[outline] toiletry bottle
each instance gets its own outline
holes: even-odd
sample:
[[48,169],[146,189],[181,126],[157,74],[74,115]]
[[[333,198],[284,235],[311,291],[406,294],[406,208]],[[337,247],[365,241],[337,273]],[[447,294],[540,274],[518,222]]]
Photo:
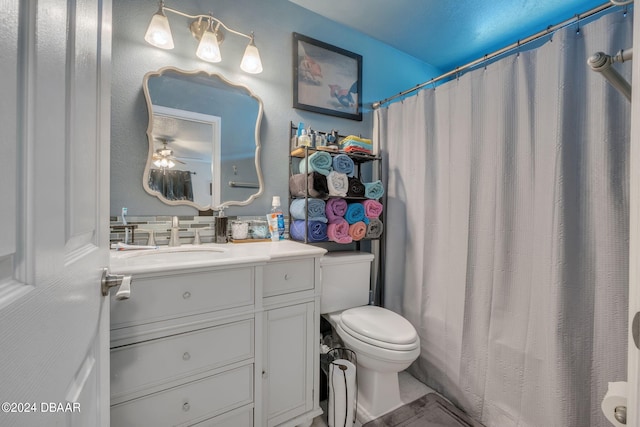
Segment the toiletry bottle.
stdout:
[[309,128],[310,143],[310,147],[315,148],[316,146],[316,132],[310,129]]
[[298,145],[301,146],[309,146],[311,145],[311,141],[310,137],[307,133],[307,129],[302,129],[300,137],[298,139]]
[[284,240],[284,233],[285,229],[284,220],[284,216],[282,211],[280,207],[281,204],[279,196],[273,196],[272,203],[272,208],[270,214],[272,217],[276,217],[277,221],[277,226],[278,240]]
[[296,135],[292,137],[292,147],[296,147],[296,148],[300,146],[300,138],[304,129],[304,124],[303,122],[299,122],[296,133]]

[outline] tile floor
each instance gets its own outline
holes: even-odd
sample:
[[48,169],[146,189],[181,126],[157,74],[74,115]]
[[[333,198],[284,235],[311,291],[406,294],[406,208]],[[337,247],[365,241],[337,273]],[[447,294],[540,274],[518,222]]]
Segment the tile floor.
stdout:
[[[399,375],[399,380],[401,400],[405,403],[409,403],[428,393],[434,392],[433,390],[416,379],[410,374],[407,372],[401,372]],[[315,418],[311,426],[312,427],[327,427],[327,425],[323,415]],[[360,427],[363,425],[357,420],[353,427]],[[324,410],[326,405],[321,404]]]

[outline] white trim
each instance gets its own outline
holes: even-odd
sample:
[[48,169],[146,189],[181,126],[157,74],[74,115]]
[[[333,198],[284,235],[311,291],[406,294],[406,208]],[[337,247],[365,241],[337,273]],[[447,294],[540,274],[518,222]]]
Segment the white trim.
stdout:
[[[248,86],[230,81],[223,76],[219,74],[196,70],[197,71],[187,71],[168,66],[155,71],[148,72],[144,77],[143,82],[143,90],[148,109],[148,119],[147,136],[151,147],[153,147],[152,133],[153,117],[152,104],[148,87],[148,82],[149,78],[163,75],[166,72],[174,72],[190,76],[202,74],[213,78],[214,77],[219,79],[226,84],[238,88],[244,89],[258,104],[258,112],[255,127],[255,164],[259,187],[258,191],[250,196],[244,201],[227,201],[222,203],[204,207],[200,206],[188,201],[172,201],[159,197],[160,200],[170,205],[188,205],[200,210],[206,210],[210,209],[218,211],[229,206],[245,206],[249,204],[264,192],[264,184],[260,160],[261,143],[260,140],[260,130],[263,113],[263,102]],[[152,154],[153,150],[149,150],[149,153],[145,169],[144,176],[147,176],[151,163]],[[143,187],[149,194],[158,195],[150,190],[147,182],[143,179]]]
[[[205,123],[211,125],[212,131],[212,143],[213,145],[211,163],[211,171],[212,183],[217,183],[212,189],[211,200],[209,206],[216,206],[220,205],[221,187],[221,117],[200,113],[157,105],[153,105],[153,115],[176,118],[196,122]],[[156,192],[149,189],[153,195],[156,195],[165,203],[175,202],[166,199]],[[145,167],[145,172],[143,176],[143,181],[148,185],[148,171]],[[152,156],[154,148],[152,140],[150,140],[150,153]],[[148,163],[148,167],[152,166]],[[194,205],[200,206],[195,203]]]
[[[635,346],[632,334],[632,321],[636,312],[640,310],[640,248],[639,244],[640,236],[640,112],[640,91],[634,90],[632,94],[629,175],[630,173],[629,196],[630,200],[629,225],[629,298],[628,333],[628,362],[627,373],[628,377],[627,416],[627,426],[637,426],[640,419],[639,415],[638,398],[640,394],[640,383],[639,379],[640,369],[640,352]],[[640,61],[634,61],[632,68],[632,81],[640,82]],[[636,46],[640,45],[640,31],[634,31],[633,42]],[[634,22],[640,22],[640,8],[634,8]]]

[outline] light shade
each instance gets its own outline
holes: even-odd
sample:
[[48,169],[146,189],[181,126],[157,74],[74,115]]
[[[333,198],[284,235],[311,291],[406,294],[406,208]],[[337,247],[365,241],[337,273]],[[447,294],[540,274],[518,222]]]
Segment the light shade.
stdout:
[[172,161],[172,160],[165,157],[162,157],[157,159],[153,162],[156,167],[163,168],[172,168],[175,166],[175,162]]
[[254,43],[252,38],[246,49],[243,57],[241,63],[240,68],[244,71],[248,73],[255,74],[261,73],[263,69],[260,56],[257,48]]
[[174,44],[168,19],[161,9],[153,15],[146,32],[144,39],[150,44],[156,47],[164,49],[174,49]]
[[216,63],[221,61],[221,54],[216,35],[211,31],[207,29],[202,35],[196,52],[196,56],[201,59],[208,62]]

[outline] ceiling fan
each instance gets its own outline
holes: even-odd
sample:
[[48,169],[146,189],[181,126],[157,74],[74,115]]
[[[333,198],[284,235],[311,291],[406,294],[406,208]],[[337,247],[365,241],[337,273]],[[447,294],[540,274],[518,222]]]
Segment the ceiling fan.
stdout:
[[158,141],[162,142],[163,146],[160,148],[156,149],[152,157],[153,162],[155,166],[163,169],[167,168],[171,168],[175,167],[176,163],[185,164],[185,162],[178,160],[173,154],[173,150],[169,149],[167,145],[169,141],[167,139],[163,139],[157,138]]

